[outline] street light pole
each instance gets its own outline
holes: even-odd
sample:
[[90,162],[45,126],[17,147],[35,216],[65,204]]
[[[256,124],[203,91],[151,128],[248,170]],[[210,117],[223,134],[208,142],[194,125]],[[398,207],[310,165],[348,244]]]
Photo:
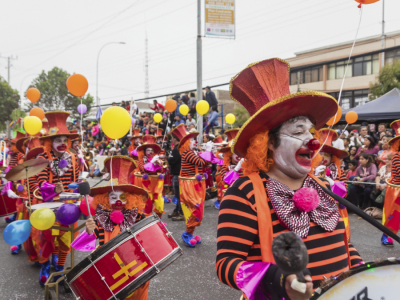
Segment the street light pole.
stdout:
[[[382,47],[381,45],[382,50],[385,49],[385,0],[383,0],[382,3],[382,38],[381,36],[382,43]],[[383,68],[385,64],[385,53],[386,52],[382,51],[381,58],[381,67]]]
[[99,61],[99,57],[101,52],[104,47],[110,44],[127,44],[124,42],[111,42],[107,43],[101,47],[98,53],[97,59],[96,74],[96,103],[98,107],[100,104],[99,98],[98,95],[98,77]]
[[[202,48],[201,25],[201,0],[197,0],[198,4],[197,9],[198,9],[197,16],[197,102],[201,101],[203,97],[202,88]],[[199,133],[198,138],[198,142],[202,144],[203,132],[203,116],[197,113],[197,129]]]

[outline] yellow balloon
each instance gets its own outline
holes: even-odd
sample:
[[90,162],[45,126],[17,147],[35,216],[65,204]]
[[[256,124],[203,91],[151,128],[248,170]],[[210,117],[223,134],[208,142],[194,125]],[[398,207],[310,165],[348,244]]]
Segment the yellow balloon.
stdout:
[[39,230],[46,230],[52,227],[55,222],[56,217],[54,213],[51,209],[47,208],[41,208],[39,209],[34,211],[31,216],[30,219],[31,225],[35,228]]
[[162,115],[160,113],[156,113],[153,118],[156,123],[160,123],[162,120]]
[[103,131],[109,138],[114,139],[119,139],[126,135],[130,129],[132,120],[127,110],[121,107],[113,106],[105,110],[101,117],[100,122],[101,127]]
[[180,106],[179,109],[179,110],[181,114],[186,116],[187,115],[189,111],[189,107],[185,104],[184,104]]
[[24,128],[27,133],[31,135],[35,135],[35,134],[39,133],[42,128],[42,122],[38,117],[34,116],[29,116],[24,118]]
[[234,114],[230,113],[226,115],[226,122],[231,125],[235,122],[235,118]]
[[206,114],[209,110],[209,103],[207,101],[203,100],[202,100],[197,103],[196,108],[198,114],[202,115]]

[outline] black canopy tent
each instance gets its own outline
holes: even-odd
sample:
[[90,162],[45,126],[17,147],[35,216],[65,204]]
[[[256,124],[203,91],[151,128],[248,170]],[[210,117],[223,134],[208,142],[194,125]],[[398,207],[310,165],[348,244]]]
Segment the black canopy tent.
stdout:
[[392,120],[400,119],[400,90],[396,88],[377,99],[367,103],[347,110],[343,110],[343,115],[338,124],[342,124],[346,123],[345,118],[346,113],[350,111],[355,111],[358,115],[358,119],[357,123],[366,122],[373,123],[394,121]]

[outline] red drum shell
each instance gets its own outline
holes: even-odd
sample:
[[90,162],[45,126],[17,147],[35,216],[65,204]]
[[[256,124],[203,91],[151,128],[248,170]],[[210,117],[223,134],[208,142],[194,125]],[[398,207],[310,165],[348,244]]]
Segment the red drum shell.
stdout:
[[4,216],[9,215],[16,212],[17,211],[16,206],[16,199],[9,198],[6,194],[4,195],[0,195],[0,217]]
[[[67,274],[66,279],[75,296],[83,300],[105,300],[113,296],[110,290],[122,300],[158,273],[156,268],[152,267],[154,263],[160,271],[181,255],[182,251],[173,238],[167,234],[168,232],[162,223],[155,216],[151,216],[139,222],[130,228],[132,233],[125,231],[101,247],[96,250]],[[94,265],[91,265],[89,258],[93,261]],[[141,245],[146,252],[142,252]],[[102,251],[104,247],[107,251]]]

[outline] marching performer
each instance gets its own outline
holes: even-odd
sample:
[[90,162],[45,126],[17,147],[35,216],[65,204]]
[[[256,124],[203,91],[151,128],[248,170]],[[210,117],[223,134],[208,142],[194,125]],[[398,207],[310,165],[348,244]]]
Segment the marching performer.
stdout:
[[[383,209],[383,214],[382,223],[388,228],[392,231],[397,234],[400,226],[400,202],[399,198],[400,192],[400,120],[396,120],[390,124],[391,127],[394,131],[397,136],[388,141],[392,151],[395,153],[392,158],[391,178],[386,180],[387,185]],[[388,237],[386,234],[382,234],[381,243],[386,246],[393,246],[393,239]]]
[[[321,143],[326,142],[320,151],[320,154],[323,158],[319,166],[315,168],[314,175],[316,176],[320,176],[326,179],[329,183],[333,191],[343,198],[347,196],[348,190],[347,180],[346,175],[341,167],[342,160],[350,154],[347,151],[336,148],[332,146],[332,142],[338,138],[338,133],[332,129],[324,128],[319,131],[319,140]],[[351,233],[349,219],[346,207],[341,204],[337,203],[339,210],[339,212],[345,224],[347,237],[350,241]]]
[[[322,189],[320,185],[329,186],[328,182],[311,174],[311,166],[320,162],[311,160],[320,144],[313,136],[311,132],[322,127],[337,111],[338,105],[335,99],[327,94],[311,91],[290,94],[289,85],[289,64],[277,58],[251,64],[231,80],[230,85],[231,98],[242,104],[249,112],[251,117],[241,128],[234,141],[232,148],[234,153],[246,159],[243,164],[244,176],[236,180],[226,192],[220,207],[218,228],[216,269],[220,280],[224,283],[242,291],[244,299],[309,299],[313,291],[324,277],[336,276],[361,262],[358,253],[348,241],[343,220],[340,216],[337,205]],[[304,272],[306,280],[306,293],[300,293],[290,286],[296,275],[288,275],[275,264],[271,249],[273,238],[279,234],[290,230],[302,238],[308,250],[310,262]]]
[[[77,182],[79,175],[79,164],[77,156],[69,152],[68,147],[71,140],[77,138],[79,134],[70,133],[65,123],[70,113],[61,111],[52,111],[45,114],[49,122],[49,126],[48,135],[41,138],[43,140],[44,152],[37,157],[49,160],[49,165],[43,171],[38,174],[38,181],[39,195],[45,202],[50,201],[64,191],[73,191],[68,189],[68,183]],[[41,232],[42,236],[42,244],[41,255],[38,262],[42,263],[39,279],[39,282],[42,286],[46,282],[50,273],[50,255],[57,250],[58,255],[53,254],[52,259],[52,264],[54,265],[56,272],[63,271],[67,254],[71,251],[70,240],[70,232],[59,230],[54,230],[50,229]],[[56,281],[60,276],[55,276]]]
[[[90,196],[94,197],[93,202],[93,207],[96,207],[94,219],[90,218],[86,221],[86,228],[88,235],[94,232],[99,242],[100,247],[115,237],[127,228],[131,227],[136,222],[145,217],[140,213],[144,208],[148,195],[145,190],[136,186],[130,184],[127,175],[135,169],[136,165],[133,159],[123,156],[113,156],[105,160],[105,166],[111,172],[112,167],[112,176],[111,181],[116,184],[105,186],[92,188]],[[133,300],[146,300],[148,296],[149,281],[145,283],[126,299]]]
[[[186,231],[181,235],[183,240],[188,247],[194,247],[201,242],[201,238],[198,236],[194,237],[193,234],[196,227],[201,225],[204,212],[204,205],[206,189],[202,168],[208,163],[202,158],[198,154],[195,150],[197,143],[195,139],[199,133],[195,132],[187,133],[184,124],[179,124],[171,133],[180,140],[178,148],[181,155],[181,168],[179,180],[180,192],[180,198],[182,210],[186,221]],[[210,144],[206,144],[206,151],[211,151],[213,146],[211,142]]]
[[224,162],[219,171],[220,181],[218,185],[218,194],[221,195],[221,199],[218,198],[214,203],[215,208],[220,209],[221,200],[228,187],[232,185],[239,177],[243,175],[243,171],[241,167],[244,160],[237,155],[231,152],[231,148],[233,141],[240,129],[232,129],[225,132],[228,138],[228,145],[220,149],[219,152],[223,154],[224,158]]
[[131,138],[131,144],[128,149],[129,153],[129,157],[130,157],[136,161],[138,160],[137,151],[135,151],[142,141],[142,136],[140,133],[140,129],[134,129],[133,132],[133,134]]
[[162,174],[163,166],[162,162],[157,154],[160,152],[161,148],[156,142],[155,136],[151,135],[145,135],[143,138],[143,144],[137,148],[138,156],[138,173],[135,173],[135,185],[143,188],[148,192],[149,196],[144,212],[147,215],[152,214],[154,204],[154,211],[160,218],[164,212],[164,200],[162,196],[164,181],[164,175]]

